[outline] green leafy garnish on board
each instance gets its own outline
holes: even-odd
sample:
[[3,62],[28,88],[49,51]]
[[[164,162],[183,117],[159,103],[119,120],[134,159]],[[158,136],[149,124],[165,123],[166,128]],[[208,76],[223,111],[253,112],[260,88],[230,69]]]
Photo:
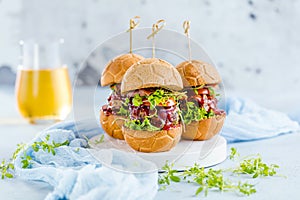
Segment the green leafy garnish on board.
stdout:
[[[261,157],[256,156],[249,159],[242,160],[236,168],[232,169],[206,169],[196,164],[193,166],[188,168],[182,172],[178,172],[172,168],[173,164],[168,165],[168,161],[162,168],[165,172],[165,173],[159,175],[158,183],[160,184],[160,188],[164,189],[173,182],[180,182],[181,180],[187,183],[191,183],[198,186],[195,192],[195,195],[198,195],[203,192],[206,197],[210,191],[233,192],[237,192],[244,195],[250,195],[256,192],[255,185],[250,183],[241,181],[235,182],[229,179],[230,175],[226,173],[230,172],[233,174],[246,174],[251,175],[252,178],[257,178],[263,176],[272,176],[276,174],[276,170],[280,166],[272,164],[269,166],[261,161]],[[238,158],[239,154],[235,148],[231,148],[230,159],[232,160]]]

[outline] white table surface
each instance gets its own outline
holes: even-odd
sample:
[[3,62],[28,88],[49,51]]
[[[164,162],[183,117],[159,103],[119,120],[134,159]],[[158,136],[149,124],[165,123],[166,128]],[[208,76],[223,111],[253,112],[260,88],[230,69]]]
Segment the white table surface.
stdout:
[[[288,177],[287,178],[277,177],[264,178],[252,180],[253,179],[239,178],[243,181],[253,181],[256,185],[257,193],[245,199],[299,199],[300,177],[300,134],[290,134],[270,139],[251,142],[237,143],[227,147],[235,146],[242,155],[246,155],[258,153],[262,155],[264,160],[268,163],[275,163],[280,165],[279,173]],[[15,105],[15,101],[12,87],[6,87],[0,86],[0,133],[1,137],[0,142],[0,159],[8,159],[16,148],[16,144],[29,141],[41,130],[48,126],[46,125],[30,125],[18,115]],[[51,189],[47,184],[36,182],[28,182],[24,181],[18,179],[10,179],[0,180],[0,199],[43,199]],[[155,199],[200,199],[193,195],[197,187],[190,184],[178,183],[174,184],[165,191],[159,191]],[[206,199],[225,199],[242,198],[234,193],[230,193],[210,192]],[[232,161],[227,160],[216,167],[225,168],[234,166]],[[81,89],[76,95],[84,95],[87,89]],[[82,105],[85,105],[86,98],[82,98]],[[72,114],[67,118],[72,119]],[[78,108],[83,110],[85,108]]]

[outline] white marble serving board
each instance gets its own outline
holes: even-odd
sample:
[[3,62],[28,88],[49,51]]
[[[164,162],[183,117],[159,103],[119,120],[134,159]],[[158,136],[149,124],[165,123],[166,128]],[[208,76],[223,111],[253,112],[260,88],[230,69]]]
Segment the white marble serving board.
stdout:
[[165,152],[151,153],[147,153],[139,152],[134,150],[123,140],[115,139],[105,134],[103,142],[99,143],[99,140],[102,135],[98,135],[90,139],[90,144],[91,148],[96,150],[109,149],[113,148],[116,149],[133,154],[135,154],[146,160],[151,161],[156,164],[157,168],[160,169],[165,165],[166,161],[170,163],[174,163],[174,169],[179,170],[184,170],[188,166],[193,166],[196,162],[202,167],[207,167],[212,166],[218,164],[222,162],[226,159],[227,153],[227,143],[225,139],[221,136],[216,136],[209,140],[205,141],[195,141],[181,140],[174,148],[169,151]]

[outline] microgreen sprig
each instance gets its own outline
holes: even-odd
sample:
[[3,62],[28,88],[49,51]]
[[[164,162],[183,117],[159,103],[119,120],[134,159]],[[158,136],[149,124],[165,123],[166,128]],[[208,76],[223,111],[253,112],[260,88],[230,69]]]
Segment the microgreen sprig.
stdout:
[[182,179],[188,183],[192,183],[200,186],[195,190],[195,195],[199,195],[200,193],[204,192],[205,196],[207,196],[210,190],[229,191],[238,192],[245,195],[250,195],[256,192],[254,185],[246,182],[242,182],[234,183],[224,177],[224,172],[221,170],[209,169],[207,170],[197,164],[187,169],[182,173],[178,172],[172,168],[173,164],[169,165],[167,162],[162,169],[165,170],[165,174],[159,176],[158,182],[161,186],[161,189],[165,189],[167,185],[169,185],[173,182],[180,182]]
[[13,174],[15,169],[15,167],[13,163],[16,159],[19,154],[23,151],[24,154],[21,157],[22,168],[27,168],[31,166],[32,162],[32,158],[29,154],[28,156],[26,150],[30,147],[32,148],[34,152],[39,152],[37,151],[42,150],[49,153],[52,153],[52,155],[56,155],[56,153],[55,149],[61,146],[68,145],[70,141],[66,140],[65,142],[61,143],[57,143],[53,140],[51,144],[49,141],[50,141],[50,135],[46,135],[45,140],[34,142],[32,145],[28,146],[24,145],[26,144],[18,144],[16,149],[11,158],[9,162],[7,162],[3,160],[0,165],[1,177],[2,179],[7,178],[13,178]]
[[230,160],[234,160],[238,158],[240,156],[236,149],[237,148],[233,148],[233,147],[230,149],[231,151],[229,156]]
[[5,177],[8,178],[13,178],[13,173],[12,175],[11,171],[14,170],[14,165],[11,163],[7,163],[5,162],[7,161],[3,160],[0,165],[1,174],[1,178],[4,179]]
[[[159,179],[158,182],[162,188],[166,189],[166,186],[171,184],[171,182],[180,182],[181,180],[198,185],[195,195],[198,195],[203,192],[206,197],[211,189],[212,190],[237,192],[244,195],[250,195],[256,192],[255,185],[251,184],[251,183],[239,181],[240,182],[233,182],[229,179],[225,177],[226,172],[230,172],[234,174],[251,174],[253,178],[257,178],[263,176],[272,176],[276,174],[276,170],[280,167],[274,164],[268,165],[262,162],[262,157],[258,154],[259,155],[255,155],[247,156],[245,160],[240,161],[237,167],[232,169],[206,169],[196,164],[193,166],[188,168],[182,172],[178,172],[172,168],[174,164],[169,165],[167,162],[162,168],[166,173],[159,175]],[[229,158],[232,160],[238,159],[240,155],[235,148],[231,148],[231,152]]]
[[175,165],[174,164],[170,164],[170,166],[167,161],[166,163],[162,168],[165,172],[164,174],[159,176],[159,178],[158,183],[161,184],[165,184],[170,185],[170,181],[176,182],[180,182],[180,177],[175,175],[177,172],[178,171],[171,168]]
[[99,144],[104,142],[104,134],[102,134],[98,140],[96,138],[95,143],[95,144]]
[[[279,166],[275,164],[271,164],[269,165],[263,162],[260,154],[255,154],[257,155],[247,156],[247,159],[243,159],[243,160],[239,162],[238,167],[232,170],[233,173],[236,174],[247,174],[252,175],[252,178],[255,178],[263,176],[272,176],[277,174],[277,171],[276,171],[279,167]],[[239,157],[239,154],[235,148],[231,148],[230,158],[231,160],[236,159]]]
[[210,168],[209,170],[205,170],[203,167],[199,167],[199,165],[195,164],[195,165],[187,170],[183,173],[184,179],[197,184],[200,185],[197,190],[196,189],[195,195],[199,195],[203,190],[206,197],[207,196],[209,191],[209,190],[230,191],[236,191],[241,193],[245,195],[249,195],[255,193],[256,191],[253,185],[246,182],[244,183],[240,182],[237,184],[232,183],[229,179],[225,179],[223,170],[217,170]]
[[56,153],[55,148],[57,148],[61,146],[65,146],[69,144],[69,141],[67,140],[62,143],[56,143],[55,141],[51,141],[53,142],[49,144],[50,136],[51,135],[48,135],[44,138],[46,139],[41,141],[35,142],[34,142],[31,146],[34,151],[37,152],[41,149],[46,152],[50,153],[51,152],[55,157]]

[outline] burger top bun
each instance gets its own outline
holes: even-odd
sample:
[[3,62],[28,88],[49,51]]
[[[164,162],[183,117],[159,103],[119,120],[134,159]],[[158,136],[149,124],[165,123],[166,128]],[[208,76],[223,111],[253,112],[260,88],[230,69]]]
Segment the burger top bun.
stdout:
[[121,83],[123,77],[126,71],[134,64],[140,60],[145,59],[141,56],[136,54],[129,53],[131,54],[124,54],[117,57],[110,61],[106,66],[102,73],[101,80],[101,85],[104,86],[110,85],[116,83]]
[[197,60],[194,60],[190,61],[186,61],[181,63],[176,66],[176,68],[180,74],[183,80],[183,86],[186,87],[197,86],[205,84],[218,84],[221,82],[221,78],[216,68],[209,64],[202,61]]
[[144,88],[156,87],[160,87],[171,90],[179,90],[183,89],[183,86],[181,77],[177,70],[169,63],[163,60],[156,58],[148,58],[138,62],[128,69],[123,78],[121,88],[121,92],[123,93],[134,90]]

